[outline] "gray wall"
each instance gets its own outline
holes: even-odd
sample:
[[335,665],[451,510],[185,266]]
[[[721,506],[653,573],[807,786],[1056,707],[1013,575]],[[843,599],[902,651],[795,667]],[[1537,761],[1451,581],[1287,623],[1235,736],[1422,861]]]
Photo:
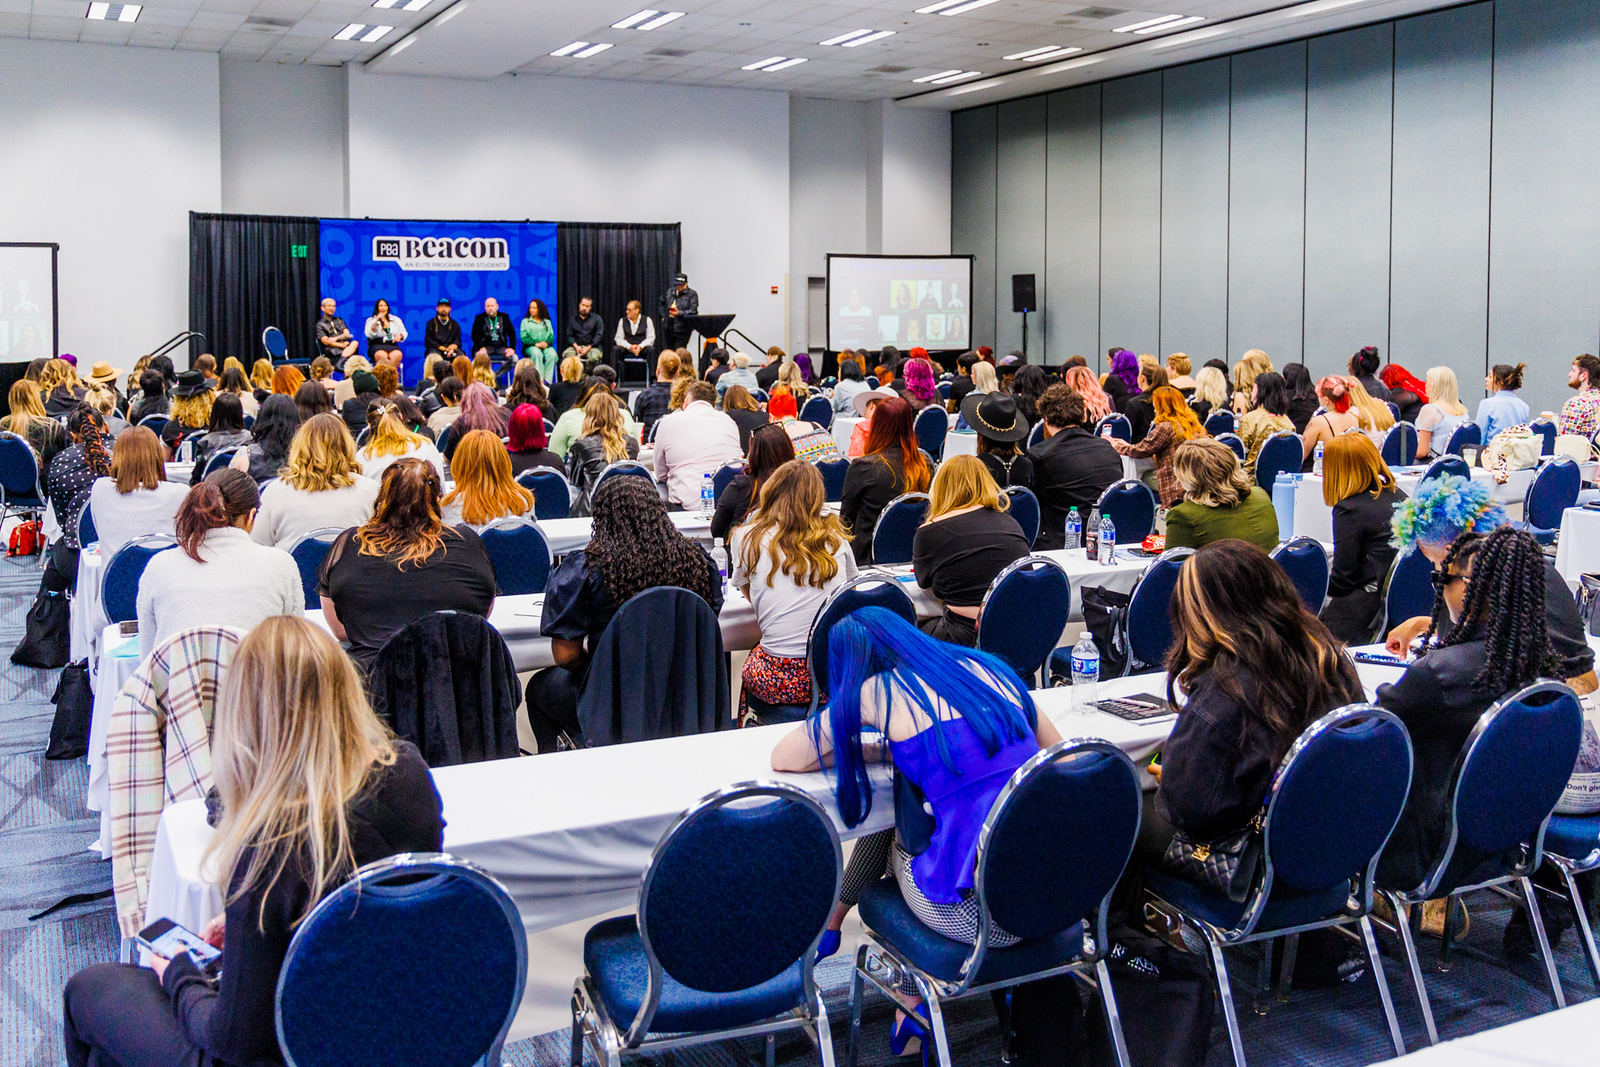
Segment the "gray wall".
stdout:
[[1099,367],[1109,346],[1234,362],[1248,348],[1264,348],[1276,364],[1303,362],[1317,375],[1343,371],[1351,352],[1370,343],[1418,375],[1439,363],[1455,368],[1469,403],[1481,397],[1483,372],[1491,363],[1529,363],[1525,396],[1536,411],[1560,407],[1571,357],[1600,347],[1600,4],[1590,0],[1488,0],[1484,2],[957,113],[952,124],[952,252],[975,254],[974,338],[1006,352],[1020,346],[1020,317],[1008,309],[1012,273],[1036,273],[1041,311],[1030,317],[1029,359],[1055,365],[1078,353]]

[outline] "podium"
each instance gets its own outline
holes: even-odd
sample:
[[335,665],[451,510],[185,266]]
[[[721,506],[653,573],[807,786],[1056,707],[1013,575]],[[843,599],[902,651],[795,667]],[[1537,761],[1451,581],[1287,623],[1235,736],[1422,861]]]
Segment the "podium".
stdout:
[[699,333],[702,339],[701,352],[699,359],[699,373],[703,375],[707,367],[708,359],[707,350],[716,343],[735,318],[735,314],[701,314],[681,317],[691,333]]

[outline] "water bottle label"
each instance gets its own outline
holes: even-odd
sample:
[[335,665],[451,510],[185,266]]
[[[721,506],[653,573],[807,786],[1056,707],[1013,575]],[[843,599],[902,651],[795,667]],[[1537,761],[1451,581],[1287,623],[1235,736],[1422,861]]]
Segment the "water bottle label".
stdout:
[[1093,674],[1098,674],[1099,661],[1098,654],[1090,655],[1075,654],[1071,657],[1071,669],[1074,676]]

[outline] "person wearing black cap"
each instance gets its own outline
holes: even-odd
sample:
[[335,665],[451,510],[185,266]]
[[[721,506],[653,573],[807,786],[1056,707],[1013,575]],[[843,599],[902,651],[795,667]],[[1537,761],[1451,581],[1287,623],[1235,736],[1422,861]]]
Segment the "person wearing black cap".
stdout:
[[426,355],[438,354],[447,361],[461,353],[461,332],[459,323],[451,318],[451,301],[447,298],[440,298],[437,304],[436,317],[428,322],[425,329],[425,343]]
[[689,287],[687,275],[679,271],[675,276],[674,285],[664,296],[661,303],[662,330],[664,346],[670,350],[685,346],[691,331],[684,318],[698,314],[698,293]]
[[1034,467],[1029,457],[1021,453],[1018,443],[1028,436],[1030,426],[1019,410],[1015,399],[1008,393],[995,392],[968,395],[960,405],[962,418],[977,435],[977,455],[1001,489],[1016,486],[1032,489],[1034,481]]

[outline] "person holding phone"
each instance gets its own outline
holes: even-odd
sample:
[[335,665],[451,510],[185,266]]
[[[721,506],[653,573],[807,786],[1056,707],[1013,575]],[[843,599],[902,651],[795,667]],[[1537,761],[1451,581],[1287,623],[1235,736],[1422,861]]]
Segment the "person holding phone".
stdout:
[[221,951],[220,980],[214,980],[188,950],[167,958],[153,954],[151,968],[103,962],[84,969],[69,979],[64,992],[65,1061],[72,1067],[112,1063],[127,1067],[281,1062],[274,1012],[277,981],[296,924],[362,865],[402,852],[438,852],[443,846],[442,802],[417,748],[393,737],[370,708],[354,666],[329,634],[298,616],[277,616],[262,622],[241,642],[229,668],[217,707],[212,750],[214,780],[222,798],[222,816],[206,854],[226,886],[226,915],[208,925],[202,936]]

